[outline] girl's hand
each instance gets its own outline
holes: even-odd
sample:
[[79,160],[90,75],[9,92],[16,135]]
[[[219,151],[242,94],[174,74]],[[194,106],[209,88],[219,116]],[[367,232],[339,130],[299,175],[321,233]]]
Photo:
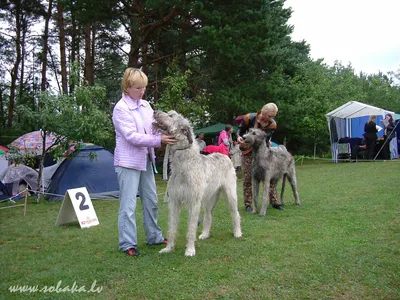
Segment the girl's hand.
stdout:
[[168,144],[174,144],[178,141],[172,136],[164,135],[163,133],[161,141],[163,142],[161,143]]

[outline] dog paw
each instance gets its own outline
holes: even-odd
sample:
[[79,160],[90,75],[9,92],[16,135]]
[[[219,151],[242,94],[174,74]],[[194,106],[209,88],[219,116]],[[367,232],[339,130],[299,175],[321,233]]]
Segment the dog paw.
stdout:
[[199,237],[200,240],[203,240],[209,238],[209,233],[202,233]]
[[172,251],[173,249],[169,247],[167,247],[165,248],[160,250],[159,253],[168,253]]
[[192,249],[186,249],[185,254],[186,257],[190,257],[195,256],[195,250],[194,248]]
[[296,203],[297,206],[301,206],[302,205],[301,202]]
[[257,214],[259,212],[255,209],[253,209],[252,212],[253,214]]
[[259,216],[262,217],[266,216],[266,213],[264,212],[260,212]]
[[235,231],[234,236],[235,238],[239,238],[242,237],[242,232],[240,231],[236,232]]

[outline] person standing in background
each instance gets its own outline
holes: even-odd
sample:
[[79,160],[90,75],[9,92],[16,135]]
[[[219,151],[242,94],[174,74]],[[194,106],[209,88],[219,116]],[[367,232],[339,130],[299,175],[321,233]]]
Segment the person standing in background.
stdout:
[[228,154],[232,146],[231,135],[233,131],[233,126],[229,124],[228,123],[225,127],[225,130],[222,130],[219,135],[218,141],[218,145],[224,148]]
[[384,159],[390,160],[391,158],[391,140],[394,138],[395,134],[394,130],[395,126],[395,123],[393,118],[391,114],[387,113],[384,120],[381,120],[382,123],[384,127],[384,140],[383,150],[382,148]]
[[236,133],[232,133],[233,146],[229,153],[233,165],[235,169],[235,171],[239,171],[241,167],[241,154],[240,145],[238,141],[237,140],[237,135]]
[[205,133],[201,132],[196,140],[196,141],[198,144],[201,152],[206,146],[206,144],[204,140],[204,134]]
[[369,119],[366,123],[364,127],[365,134],[364,132],[364,134],[367,154],[367,159],[369,160],[373,160],[375,155],[375,150],[377,138],[377,131],[378,133],[377,127],[375,121],[376,121],[376,117],[375,115],[371,115]]

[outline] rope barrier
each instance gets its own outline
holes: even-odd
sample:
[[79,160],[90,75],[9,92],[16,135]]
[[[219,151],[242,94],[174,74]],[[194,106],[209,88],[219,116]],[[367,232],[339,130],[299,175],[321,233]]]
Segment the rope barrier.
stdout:
[[6,199],[0,200],[0,203],[4,202],[11,201],[15,203],[15,202],[16,201],[12,200],[21,194],[26,191],[28,191],[27,187],[26,189],[25,189],[21,191],[15,195],[11,197]]
[[[336,159],[336,161],[351,162],[394,162],[398,159],[384,160],[374,160],[358,159],[354,159],[348,158],[350,159]],[[321,158],[315,157],[317,158],[304,156],[302,157],[301,157],[294,162],[296,162],[301,159],[318,160],[324,161],[328,161],[335,162],[332,158]]]
[[29,191],[39,195],[41,194],[43,195],[47,195],[58,196],[62,197],[65,195],[58,194],[48,193],[43,191],[39,191],[29,190]]
[[16,205],[8,206],[4,207],[0,207],[0,209],[4,209],[16,207],[23,206],[25,206],[25,204],[20,204]]
[[[24,216],[26,216],[27,207],[27,203],[28,193],[25,193],[25,200],[24,204],[13,205],[4,207],[0,207],[0,209],[12,208],[22,206],[24,206]],[[12,199],[19,195],[23,193],[28,191],[27,187],[26,189],[25,189],[14,196],[8,199],[6,199],[2,201],[0,201],[0,203],[2,202],[9,201],[10,201],[15,204],[17,203]]]

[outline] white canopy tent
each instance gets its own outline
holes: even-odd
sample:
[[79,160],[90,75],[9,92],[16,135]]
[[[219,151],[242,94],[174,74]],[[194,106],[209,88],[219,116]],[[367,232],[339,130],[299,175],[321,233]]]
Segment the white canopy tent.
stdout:
[[[352,138],[353,137],[361,137],[364,131],[364,124],[370,115],[377,115],[377,124],[384,118],[385,114],[389,113],[395,116],[394,112],[366,104],[356,101],[351,101],[326,114],[328,125],[330,131],[332,154],[332,159],[337,162],[337,144],[340,139],[346,137]],[[395,138],[391,140],[392,156],[394,158],[398,158],[397,139]],[[383,134],[383,130],[382,132],[379,134]]]

